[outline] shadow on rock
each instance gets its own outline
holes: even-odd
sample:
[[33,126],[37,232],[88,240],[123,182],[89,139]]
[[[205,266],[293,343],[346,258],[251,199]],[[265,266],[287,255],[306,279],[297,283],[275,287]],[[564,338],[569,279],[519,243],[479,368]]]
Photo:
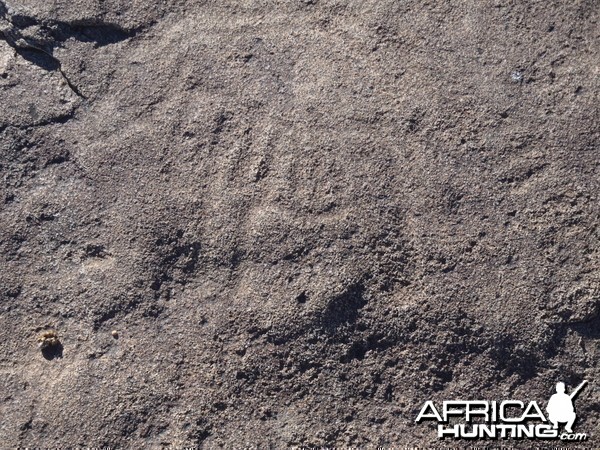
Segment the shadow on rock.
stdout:
[[52,360],[56,358],[62,358],[63,356],[63,347],[61,343],[57,343],[56,345],[49,346],[44,348],[41,350],[43,357],[47,360]]

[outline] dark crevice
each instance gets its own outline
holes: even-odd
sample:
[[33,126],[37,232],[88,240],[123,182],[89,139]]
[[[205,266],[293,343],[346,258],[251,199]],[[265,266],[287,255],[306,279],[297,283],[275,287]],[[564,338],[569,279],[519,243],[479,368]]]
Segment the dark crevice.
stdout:
[[[588,339],[600,339],[600,314],[594,314],[590,319],[571,323],[564,327],[566,329],[567,327],[575,331],[580,335]],[[564,334],[566,335],[566,331]]]
[[354,360],[363,360],[369,351],[376,352],[382,352],[393,346],[396,343],[380,333],[375,333],[367,336],[366,338],[353,341],[345,354],[340,357],[340,362],[344,363],[348,363]]
[[83,99],[87,99],[87,97],[81,93],[81,92],[70,80],[62,69],[62,67],[59,67],[58,69],[61,75],[71,90],[79,97]]
[[361,282],[348,286],[345,291],[331,299],[320,319],[321,326],[330,333],[334,333],[341,325],[354,323],[358,318],[360,309],[366,305],[367,301],[364,297],[365,287]]
[[20,130],[26,130],[30,129],[34,127],[39,127],[58,124],[63,124],[74,118],[75,114],[75,111],[70,111],[72,112],[55,117],[50,118],[30,125],[14,126],[13,127]]
[[11,11],[4,2],[0,0],[0,37],[13,47],[20,56],[45,70],[59,72],[70,89],[79,97],[83,99],[88,99],[63,70],[61,62],[54,55],[54,50],[59,47],[66,41],[72,38],[82,42],[93,42],[96,48],[130,39],[150,26],[154,25],[154,22],[132,29],[126,29],[116,24],[108,23],[97,20],[73,21],[41,20],[19,13]]
[[87,42],[94,43],[95,47],[100,47],[121,42],[134,37],[141,32],[154,24],[152,23],[131,29],[125,29],[116,24],[100,22],[84,21],[78,22],[53,22],[50,26],[51,34],[57,42],[61,43],[71,38],[73,38],[81,42]]
[[7,39],[5,39],[15,50],[17,54],[18,54],[26,60],[47,71],[57,71],[74,94],[83,99],[88,99],[69,78],[63,70],[60,61],[49,53],[41,49],[33,47],[25,47],[25,48],[14,45]]
[[42,349],[42,353],[43,357],[47,360],[52,360],[56,358],[62,358],[63,356],[63,346],[59,341],[58,344],[44,348]]

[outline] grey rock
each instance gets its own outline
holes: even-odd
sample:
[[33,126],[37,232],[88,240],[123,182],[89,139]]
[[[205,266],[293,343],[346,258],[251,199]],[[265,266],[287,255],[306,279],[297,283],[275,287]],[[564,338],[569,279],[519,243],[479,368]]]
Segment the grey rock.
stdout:
[[[572,387],[585,378],[591,383],[577,398],[578,429],[591,437],[582,447],[597,447],[599,315],[599,166],[597,5],[593,2],[535,2],[301,1],[104,2],[24,0],[0,4],[0,169],[0,440],[2,447],[221,448],[440,446],[432,425],[414,423],[425,400],[522,398],[545,405],[558,380]],[[60,335],[61,353],[46,359],[36,344],[39,332],[52,328]],[[532,441],[509,441],[514,448],[531,448]]]

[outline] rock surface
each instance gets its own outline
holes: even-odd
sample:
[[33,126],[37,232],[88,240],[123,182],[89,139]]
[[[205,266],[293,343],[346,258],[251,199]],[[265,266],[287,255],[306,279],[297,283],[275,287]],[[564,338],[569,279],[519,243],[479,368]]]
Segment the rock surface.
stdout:
[[[575,2],[338,0],[240,1],[11,0],[0,4],[0,296],[0,446],[148,448],[191,446],[206,448],[337,446],[474,445],[470,442],[439,441],[431,424],[415,424],[415,417],[425,400],[522,398],[546,404],[557,380],[571,386],[591,380],[577,400],[577,431],[588,433],[587,447],[599,447],[600,263],[599,32],[597,0]],[[40,331],[56,329],[62,346],[59,354],[42,354],[35,341]],[[531,441],[509,441],[515,448],[531,448]]]

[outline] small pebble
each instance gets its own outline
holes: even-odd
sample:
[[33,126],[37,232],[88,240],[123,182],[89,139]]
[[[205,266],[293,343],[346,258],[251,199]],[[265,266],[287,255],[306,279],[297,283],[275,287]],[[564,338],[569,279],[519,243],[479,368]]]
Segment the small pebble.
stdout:
[[513,82],[517,83],[521,83],[523,80],[523,74],[519,71],[515,71],[511,73],[511,78]]
[[44,350],[51,347],[58,346],[60,343],[56,331],[52,330],[47,330],[41,334],[38,338],[38,342],[40,349]]
[[112,337],[116,339],[117,339],[119,335],[117,331],[115,330],[114,329],[111,333]]

